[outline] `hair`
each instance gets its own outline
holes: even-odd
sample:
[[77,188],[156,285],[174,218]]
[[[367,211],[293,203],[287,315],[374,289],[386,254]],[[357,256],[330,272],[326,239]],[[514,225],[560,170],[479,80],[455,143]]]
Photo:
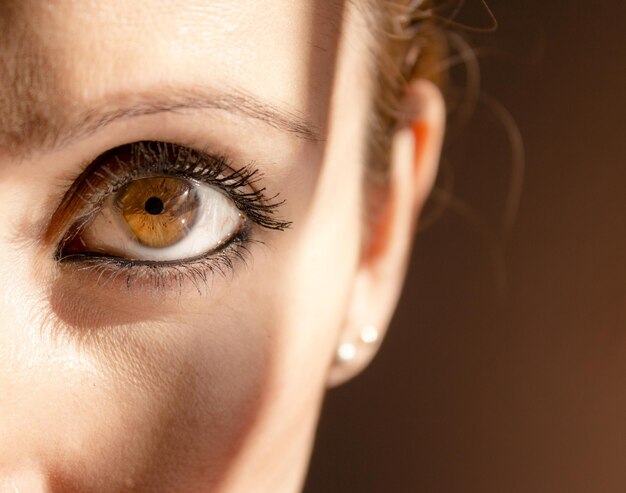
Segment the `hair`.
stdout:
[[[462,127],[467,124],[479,99],[486,97],[480,91],[480,75],[476,53],[459,31],[485,33],[497,31],[498,23],[486,0],[478,2],[491,22],[483,28],[456,22],[455,18],[464,5],[466,0],[364,0],[368,5],[375,41],[373,45],[375,62],[372,66],[375,87],[369,123],[370,128],[365,173],[366,195],[365,212],[369,226],[375,224],[389,189],[388,185],[391,143],[393,135],[404,116],[402,100],[410,83],[417,78],[428,79],[440,87],[446,100],[448,114],[454,114],[456,127]],[[482,238],[490,252],[496,285],[502,294],[506,291],[506,275],[502,247],[515,220],[522,191],[525,159],[523,141],[514,119],[505,108],[488,98],[488,108],[501,124],[509,140],[511,155],[511,173],[508,192],[498,230],[493,228],[471,206],[453,194],[451,183],[444,183],[432,193],[431,199],[436,208],[424,223],[429,226],[447,209],[452,210],[468,222]],[[462,88],[453,83],[450,69],[457,65],[463,68],[465,81]]]
[[408,0],[368,0],[378,6],[372,10],[375,17],[374,35],[375,39],[373,75],[375,95],[369,124],[371,137],[367,151],[368,159],[368,178],[375,183],[386,183],[388,175],[391,140],[394,130],[403,116],[401,102],[409,84],[416,78],[427,78],[442,88],[445,82],[445,74],[435,69],[447,52],[445,38],[441,29],[436,25],[432,12],[433,2],[429,0],[422,1]]
[[447,56],[448,50],[444,29],[437,24],[433,0],[361,0],[359,6],[369,25],[371,40],[372,63],[369,67],[373,90],[367,134],[369,138],[365,150],[365,184],[366,188],[365,221],[370,227],[376,223],[389,191],[388,183],[389,179],[391,146],[393,135],[405,116],[402,106],[402,101],[411,82],[418,78],[428,79],[443,89],[447,84],[446,72],[440,69],[441,63]]

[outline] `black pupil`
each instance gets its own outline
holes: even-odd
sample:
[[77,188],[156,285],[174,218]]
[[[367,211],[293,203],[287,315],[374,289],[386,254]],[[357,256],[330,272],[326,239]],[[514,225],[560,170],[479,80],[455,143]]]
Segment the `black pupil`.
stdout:
[[163,211],[164,207],[163,201],[157,197],[151,197],[146,200],[144,207],[146,212],[152,215],[159,215]]

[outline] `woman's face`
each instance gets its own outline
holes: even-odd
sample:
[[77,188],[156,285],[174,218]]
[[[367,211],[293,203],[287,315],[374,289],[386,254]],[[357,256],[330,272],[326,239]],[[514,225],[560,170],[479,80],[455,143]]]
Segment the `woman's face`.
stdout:
[[357,8],[339,1],[283,0],[162,0],[87,2],[76,0],[11,0],[0,3],[0,374],[0,477],[29,491],[201,491],[292,491],[300,484],[321,399],[345,321],[362,252],[362,178],[370,89],[367,27]]

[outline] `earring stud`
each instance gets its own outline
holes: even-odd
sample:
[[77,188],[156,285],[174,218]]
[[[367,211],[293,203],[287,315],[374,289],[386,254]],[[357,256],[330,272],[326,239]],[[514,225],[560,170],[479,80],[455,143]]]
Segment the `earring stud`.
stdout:
[[337,358],[340,363],[347,363],[351,361],[355,358],[357,353],[357,349],[355,345],[346,341],[345,343],[340,344],[337,350]]
[[[357,345],[351,342],[343,342],[338,347],[336,356],[338,363],[345,364],[351,362],[356,358],[358,351]],[[371,325],[363,327],[359,335],[359,343],[366,345],[371,345],[377,342],[379,338],[379,333],[377,328]]]
[[366,325],[361,331],[360,338],[363,343],[368,344],[373,344],[378,340],[379,336],[378,330],[373,325]]

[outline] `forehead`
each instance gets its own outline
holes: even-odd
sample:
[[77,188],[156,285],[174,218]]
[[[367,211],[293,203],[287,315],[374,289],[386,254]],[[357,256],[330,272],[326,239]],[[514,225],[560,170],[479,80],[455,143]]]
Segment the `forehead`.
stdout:
[[341,0],[184,0],[110,0],[106,2],[86,2],[82,0],[10,0],[0,3],[0,86],[7,89],[0,92],[0,146],[15,146],[35,141],[39,130],[57,123],[90,106],[121,95],[151,90],[155,87],[180,87],[192,84],[221,88],[236,87],[275,105],[303,115],[322,127],[327,109],[318,99],[328,95],[346,8]]

